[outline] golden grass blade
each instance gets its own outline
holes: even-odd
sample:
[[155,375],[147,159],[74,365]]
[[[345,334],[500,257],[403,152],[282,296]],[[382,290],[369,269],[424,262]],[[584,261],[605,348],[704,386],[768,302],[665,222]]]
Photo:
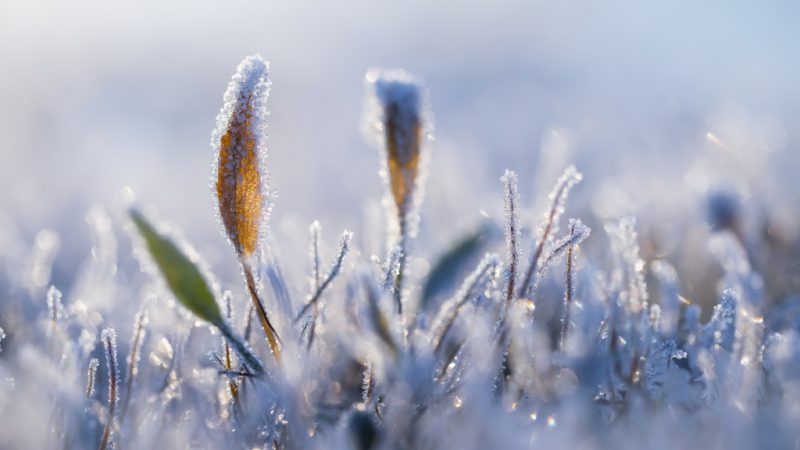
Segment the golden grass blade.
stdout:
[[392,224],[397,230],[390,230],[388,248],[399,247],[398,267],[393,285],[393,295],[398,313],[402,314],[403,305],[402,298],[404,269],[408,248],[408,240],[415,235],[418,218],[417,211],[422,198],[423,170],[425,166],[425,140],[430,130],[429,109],[427,105],[427,92],[419,79],[401,70],[371,69],[366,76],[368,96],[366,119],[368,127],[374,131],[384,160],[383,174],[387,189],[387,201],[393,208]]
[[427,119],[426,92],[420,80],[402,70],[393,70],[371,69],[366,76],[369,104],[366,118],[368,126],[376,133],[381,151],[385,158],[385,173],[389,193],[395,206],[398,219],[402,222],[412,209],[414,197],[418,190],[425,135],[430,123]]
[[217,125],[212,135],[212,145],[215,149],[216,157],[213,177],[215,196],[221,221],[242,265],[247,288],[272,352],[279,362],[281,357],[278,333],[273,326],[258,294],[256,282],[251,264],[254,255],[258,250],[265,227],[270,205],[267,185],[266,156],[266,104],[270,87],[268,63],[256,54],[247,58],[239,65],[229,84],[224,97],[224,104],[217,117]]
[[216,151],[214,182],[215,194],[220,217],[228,237],[241,259],[246,259],[252,256],[257,249],[268,210],[267,177],[264,161],[266,151],[265,134],[267,110],[266,103],[269,91],[268,64],[258,55],[246,58],[238,67],[229,84],[224,97],[224,104],[217,118],[217,126],[212,136],[212,145]]

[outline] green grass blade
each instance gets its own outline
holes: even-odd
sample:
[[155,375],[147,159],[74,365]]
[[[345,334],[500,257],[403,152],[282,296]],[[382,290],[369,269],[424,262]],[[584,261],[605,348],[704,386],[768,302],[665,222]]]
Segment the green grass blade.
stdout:
[[188,309],[201,318],[219,327],[223,322],[222,315],[213,293],[207,281],[195,263],[169,238],[159,233],[138,210],[130,209],[130,215],[140,234],[145,242],[150,254],[161,272],[168,286],[178,300]]

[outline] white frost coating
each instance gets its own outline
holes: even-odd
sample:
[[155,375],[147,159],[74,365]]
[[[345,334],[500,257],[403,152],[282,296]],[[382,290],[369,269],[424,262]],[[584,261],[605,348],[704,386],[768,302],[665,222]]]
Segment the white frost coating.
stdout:
[[457,292],[453,297],[441,305],[440,310],[431,329],[431,343],[433,348],[438,349],[449,328],[455,320],[460,309],[471,300],[479,297],[486,288],[486,286],[491,284],[495,278],[500,261],[498,255],[493,253],[486,253],[474,271],[466,278]]
[[96,376],[97,370],[99,366],[99,361],[97,358],[93,358],[89,361],[87,373],[86,390],[86,397],[91,399],[94,394],[96,382]]
[[53,333],[58,322],[63,318],[64,312],[62,301],[62,293],[54,286],[50,286],[47,293],[47,305],[48,307],[50,324],[48,333],[52,334]]
[[[539,239],[542,239],[544,232],[548,231],[548,236],[544,236],[550,241],[558,230],[560,218],[565,210],[566,203],[571,189],[583,179],[583,175],[576,169],[574,165],[570,165],[564,171],[555,184],[548,196],[551,203],[550,208],[545,212],[543,221],[538,231]],[[548,222],[550,227],[547,231]]]
[[320,251],[319,246],[321,234],[321,226],[319,220],[314,220],[309,228],[310,238],[310,246],[309,250],[312,263],[312,275],[310,279],[310,283],[312,292],[317,290],[320,285],[321,270]]
[[576,246],[583,242],[591,234],[591,229],[585,225],[578,219],[570,219],[570,228],[572,229],[572,233],[559,240],[554,244],[553,248],[541,266],[540,271],[543,274],[547,269],[549,267],[557,261],[566,253],[570,246]]
[[516,280],[518,276],[520,252],[519,253],[520,231],[520,227],[517,208],[519,203],[518,188],[518,175],[513,171],[507,169],[501,179],[504,185],[504,204],[505,226],[506,250],[505,287],[505,302],[501,310],[501,321],[504,316],[507,307],[513,299],[514,292],[516,288]]
[[398,130],[398,155],[402,163],[407,163],[413,156],[407,151],[410,147],[409,142],[403,140],[414,134],[414,129],[419,123],[423,123],[422,100],[422,95],[423,86],[421,80],[402,70],[370,69],[366,75],[366,81],[372,88],[372,96],[373,108],[370,109],[371,115],[370,121],[379,136],[383,136],[386,110],[390,108],[396,108],[396,115]]
[[535,291],[541,281],[550,267],[566,254],[570,246],[579,246],[584,240],[588,238],[591,232],[591,228],[585,225],[578,219],[570,219],[569,224],[572,233],[562,238],[554,243],[550,252],[541,264],[539,264],[531,286],[531,291]]
[[[112,328],[105,328],[101,334],[101,341],[104,348],[107,364],[108,374],[109,380],[116,380],[117,386],[119,383],[119,371],[117,355],[116,331]],[[119,394],[119,389],[113,389],[109,385],[109,400],[114,401],[118,400]]]
[[[220,203],[217,193],[216,185],[218,177],[220,162],[221,139],[233,124],[248,124],[248,134],[255,139],[254,148],[258,162],[261,184],[261,193],[266,202],[262,216],[262,223],[267,220],[271,205],[266,160],[267,154],[266,135],[268,110],[267,102],[271,86],[269,75],[269,63],[257,54],[246,58],[240,63],[230,81],[223,97],[223,105],[216,118],[216,124],[211,136],[211,145],[215,154],[212,169],[211,184],[218,220],[224,226],[219,210]],[[224,162],[229,167],[242,158],[246,149],[241,145],[232,145]],[[229,188],[223,191],[233,196],[237,179],[228,179]],[[249,121],[245,121],[245,105],[249,99],[252,113]],[[266,227],[262,226],[258,228],[262,234]]]
[[624,217],[617,226],[609,224],[605,228],[611,239],[611,249],[620,259],[620,266],[616,275],[621,283],[623,278],[627,281],[629,289],[625,294],[627,298],[627,305],[632,313],[637,314],[644,310],[647,306],[648,294],[644,274],[645,263],[639,255],[638,237],[635,228],[636,220],[632,217]]
[[[2,327],[0,327],[0,344],[2,344],[2,341],[5,339],[6,335]],[[2,345],[0,345],[0,351],[2,351]]]
[[[429,143],[432,139],[433,127],[433,120],[429,100],[429,95],[422,79],[401,69],[388,69],[372,68],[367,71],[365,78],[365,85],[366,94],[362,127],[369,141],[373,142],[379,148],[382,160],[381,175],[389,193],[385,198],[386,207],[392,209],[391,193],[389,174],[386,168],[388,158],[385,125],[388,111],[392,111],[396,128],[397,156],[403,166],[413,159],[411,138],[414,134],[414,127],[420,126],[418,147],[419,159],[416,171],[403,170],[406,185],[412,189],[406,199],[407,205],[405,225],[409,238],[416,235],[419,218],[418,212],[423,199],[429,156]],[[399,225],[392,222],[393,227]]]
[[570,165],[564,171],[555,184],[548,197],[550,201],[549,208],[544,212],[542,221],[537,231],[537,237],[535,246],[530,258],[529,265],[521,285],[520,296],[530,296],[533,292],[534,278],[542,269],[542,257],[553,251],[552,248],[555,235],[558,231],[561,216],[565,210],[565,206],[569,193],[574,186],[582,180],[583,175],[577,171],[574,165]]
[[703,329],[702,339],[705,346],[714,349],[724,349],[728,351],[732,351],[734,343],[737,309],[737,300],[736,295],[731,289],[726,289],[723,293],[719,304],[714,306],[712,317]]
[[493,335],[498,336],[506,333],[506,318],[507,312],[513,301],[518,277],[520,253],[519,249],[520,235],[520,225],[517,211],[519,202],[518,189],[518,177],[514,171],[506,170],[500,180],[503,184],[504,202],[504,232],[506,243],[506,260],[504,272],[504,283],[498,318],[494,326]]
[[660,343],[659,348],[655,349],[650,353],[645,361],[643,386],[645,392],[651,400],[661,400],[664,395],[664,385],[667,383],[670,373],[678,370],[675,360],[686,359],[687,353],[683,350],[678,348],[674,340],[667,340]]
[[326,276],[314,293],[310,296],[308,301],[301,309],[295,318],[295,322],[299,320],[308,310],[312,306],[319,301],[323,292],[327,287],[340,272],[342,270],[344,259],[348,252],[350,247],[350,243],[353,235],[349,230],[345,230],[342,235],[336,256],[334,261]]

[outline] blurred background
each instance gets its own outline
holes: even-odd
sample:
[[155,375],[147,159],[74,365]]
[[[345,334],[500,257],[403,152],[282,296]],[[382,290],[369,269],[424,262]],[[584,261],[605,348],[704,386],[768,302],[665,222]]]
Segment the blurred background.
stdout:
[[[586,252],[600,255],[608,247],[601,224],[629,214],[637,215],[645,259],[667,257],[679,266],[685,296],[702,298],[715,288],[705,244],[712,227],[737,229],[746,246],[772,245],[773,253],[752,255],[754,264],[765,258],[786,292],[796,292],[800,193],[800,87],[800,5],[793,2],[710,1],[698,2],[605,1],[385,2],[351,0],[332,2],[94,2],[0,2],[0,254],[7,267],[30,259],[31,249],[54,246],[52,281],[67,290],[92,246],[86,214],[94,204],[110,212],[115,229],[122,228],[120,190],[129,185],[143,204],[152,204],[188,238],[215,270],[237,271],[214,216],[209,180],[213,154],[208,140],[229,78],[244,56],[259,53],[271,62],[269,161],[272,188],[279,191],[271,221],[278,249],[285,258],[305,261],[307,224],[319,218],[331,242],[343,227],[353,229],[365,254],[381,252],[380,233],[365,230],[380,211],[379,153],[364,138],[361,125],[364,72],[371,67],[405,68],[427,80],[436,122],[418,256],[432,259],[484,216],[500,220],[502,208],[500,176],[505,168],[517,169],[527,223],[538,221],[551,185],[566,165],[574,162],[585,177],[572,199],[566,216],[579,216],[595,229]],[[306,264],[286,264],[301,275]],[[131,248],[124,235],[119,248]]]

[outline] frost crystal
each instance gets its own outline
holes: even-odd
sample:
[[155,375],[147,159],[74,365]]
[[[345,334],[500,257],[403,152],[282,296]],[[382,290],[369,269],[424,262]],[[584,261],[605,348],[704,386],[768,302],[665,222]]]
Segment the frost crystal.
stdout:
[[729,289],[724,291],[719,304],[714,307],[711,320],[706,325],[703,331],[703,342],[707,347],[717,349],[721,348],[730,352],[733,348],[737,309],[735,293]]
[[506,251],[505,285],[504,289],[505,293],[505,302],[502,307],[501,314],[501,319],[513,298],[519,266],[519,257],[520,226],[518,215],[518,205],[519,201],[518,190],[518,178],[516,173],[507,169],[501,179],[504,185],[505,225]]
[[637,234],[635,230],[636,220],[632,217],[626,217],[621,220],[618,225],[607,225],[606,230],[610,237],[612,249],[620,260],[615,276],[617,282],[627,282],[627,288],[624,297],[627,308],[634,314],[640,313],[647,305],[648,296],[646,283],[644,277],[644,270],[645,264],[639,255],[639,247]]
[[310,250],[309,250],[312,263],[312,275],[310,280],[312,291],[314,291],[318,289],[320,285],[321,270],[320,251],[319,247],[321,232],[321,225],[316,219],[311,225],[309,230],[310,236]]
[[50,286],[47,293],[47,303],[50,319],[54,322],[60,320],[63,316],[62,293],[54,286]]
[[129,378],[128,383],[132,383],[133,378],[138,374],[138,367],[141,357],[141,347],[147,333],[146,326],[148,323],[148,319],[146,311],[142,309],[134,315],[133,330],[133,334],[131,340],[130,353],[127,359],[128,367],[129,365],[128,374]]
[[531,296],[536,282],[535,277],[542,271],[543,265],[541,259],[546,252],[546,247],[550,247],[558,230],[560,218],[564,211],[569,193],[574,186],[582,180],[582,174],[576,170],[574,166],[570,165],[564,171],[555,184],[549,196],[550,206],[546,212],[537,232],[536,246],[530,259],[529,267],[520,288],[519,297]]
[[322,282],[317,290],[312,294],[307,302],[296,316],[295,321],[296,322],[305,314],[307,313],[308,309],[316,304],[319,300],[323,292],[340,272],[343,266],[343,261],[349,250],[350,244],[353,234],[349,230],[345,230],[342,235],[339,245],[338,251],[335,259],[325,278]]
[[[2,344],[2,341],[5,339],[6,335],[2,327],[0,327],[0,344]],[[2,345],[0,345],[0,351],[2,351]]]
[[644,382],[645,390],[651,399],[657,399],[661,397],[663,388],[667,380],[669,371],[675,369],[675,365],[674,360],[684,359],[688,356],[685,351],[678,349],[674,341],[668,340],[661,343],[659,347],[650,354],[647,359],[645,365],[645,375]]
[[571,233],[556,241],[554,243],[550,252],[539,266],[530,287],[531,291],[535,290],[541,280],[547,272],[548,268],[560,260],[568,251],[570,247],[578,245],[588,238],[591,232],[590,228],[582,223],[579,219],[570,219],[570,227]]
[[116,402],[118,399],[118,391],[117,387],[119,380],[119,371],[117,355],[116,331],[112,328],[105,328],[101,334],[101,340],[106,358],[109,382],[109,402]]
[[558,231],[558,227],[561,216],[565,210],[566,204],[569,194],[573,187],[583,179],[583,175],[577,171],[574,165],[570,165],[564,171],[555,184],[548,197],[551,203],[550,207],[544,216],[544,219],[538,231],[539,239],[554,235]]
[[49,318],[50,324],[49,333],[53,333],[59,321],[63,318],[64,310],[62,302],[62,293],[54,286],[50,286],[47,293],[47,303],[49,314]]
[[99,360],[96,358],[92,358],[89,362],[87,372],[87,377],[85,394],[87,398],[91,398],[94,394],[96,382],[96,376],[97,370],[99,366]]

